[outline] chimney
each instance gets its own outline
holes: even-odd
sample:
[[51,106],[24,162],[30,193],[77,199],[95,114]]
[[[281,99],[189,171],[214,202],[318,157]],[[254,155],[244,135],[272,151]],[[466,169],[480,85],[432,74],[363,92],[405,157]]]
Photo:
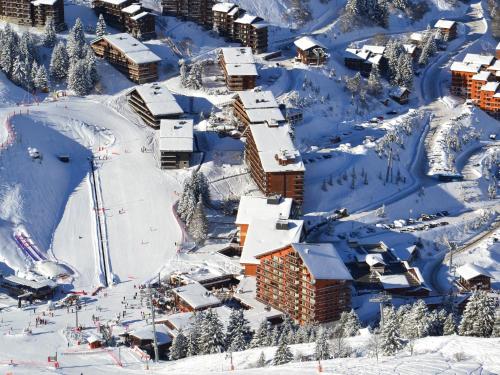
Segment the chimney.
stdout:
[[279,230],[288,230],[289,228],[289,221],[285,219],[278,219],[276,223],[276,229]]
[[278,194],[274,195],[272,195],[268,197],[267,198],[267,204],[270,205],[279,205],[281,201],[281,196]]

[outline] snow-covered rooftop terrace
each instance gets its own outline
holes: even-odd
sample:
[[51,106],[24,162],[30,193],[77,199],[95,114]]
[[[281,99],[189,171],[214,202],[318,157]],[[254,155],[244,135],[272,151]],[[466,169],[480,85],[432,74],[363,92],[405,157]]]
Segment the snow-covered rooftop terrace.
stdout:
[[275,203],[269,203],[270,198],[265,197],[241,196],[235,224],[239,225],[252,223],[255,220],[276,220],[280,218],[284,219],[288,219],[290,215],[293,200],[290,198],[279,198],[279,202]]
[[160,121],[159,142],[159,147],[160,151],[193,152],[193,119],[164,119]]
[[154,116],[171,116],[184,114],[184,112],[170,91],[164,86],[157,83],[151,83],[138,86],[135,89],[144,101],[146,106],[152,114]]

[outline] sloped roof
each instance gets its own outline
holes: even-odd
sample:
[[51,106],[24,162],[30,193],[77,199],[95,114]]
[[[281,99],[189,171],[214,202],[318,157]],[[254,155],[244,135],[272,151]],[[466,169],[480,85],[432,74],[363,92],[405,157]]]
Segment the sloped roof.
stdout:
[[481,87],[481,91],[485,91],[496,92],[497,88],[499,87],[500,83],[496,82],[487,82],[486,84]]
[[475,74],[472,78],[473,80],[486,81],[488,80],[491,75],[491,72],[487,71],[480,71],[479,73]]
[[235,4],[228,2],[223,2],[221,3],[216,3],[212,8],[213,11],[228,13],[232,8],[236,6]]
[[390,250],[396,257],[398,260],[403,261],[407,261],[412,257],[416,250],[417,249],[415,245],[410,246],[405,248],[403,247],[391,248]]
[[381,264],[386,265],[386,263],[383,258],[382,254],[376,253],[371,253],[366,255],[365,260],[366,263],[371,266],[378,264]]
[[483,268],[471,263],[467,263],[457,268],[456,271],[463,279],[468,280],[472,279],[478,276],[485,276],[491,278],[492,278],[492,276],[488,271]]
[[456,62],[453,62],[450,68],[451,71],[467,72],[474,73],[478,73],[480,70],[481,66],[476,64],[471,63],[467,63],[455,61]]
[[455,21],[451,20],[440,19],[435,23],[434,27],[437,28],[449,29],[453,27],[456,23]]
[[251,64],[255,63],[255,61],[251,47],[225,47],[220,50],[222,54],[225,64]]
[[337,251],[331,243],[321,243],[317,244],[301,243],[295,243],[291,245],[298,254],[313,277],[318,280],[352,280],[352,277]]
[[298,48],[303,51],[306,51],[310,49],[315,47],[319,47],[325,49],[327,48],[320,42],[313,38],[308,36],[305,36],[296,40],[295,39],[294,45]]
[[[161,324],[155,324],[155,329],[156,337],[158,345],[164,345],[172,342],[172,337],[168,329],[165,325]],[[151,324],[147,326],[143,327],[131,332],[130,335],[139,339],[140,340],[147,340],[154,341],[153,328]]]
[[467,53],[469,54],[466,54],[463,60],[464,63],[468,63],[487,66],[492,65],[495,59],[495,57],[491,55],[483,55],[471,53]]
[[198,283],[192,283],[182,286],[178,287],[172,290],[174,294],[175,294],[184,301],[195,310],[200,309],[207,308],[213,306],[219,305],[221,301],[209,291],[200,284]]
[[383,275],[379,276],[379,279],[384,289],[388,290],[393,289],[407,288],[411,286],[410,285],[405,275],[403,274],[396,274],[392,275]]
[[129,34],[123,33],[105,35],[92,41],[93,44],[103,39],[120,51],[130,60],[137,64],[142,64],[160,62],[162,59],[151,51],[149,48]]
[[170,91],[165,86],[158,83],[150,83],[135,87],[134,89],[138,93],[153,116],[171,116],[184,114],[184,112]]
[[228,75],[231,76],[258,76],[258,74],[257,69],[255,64],[226,64],[226,70]]
[[385,52],[386,47],[385,46],[369,45],[364,45],[362,48],[362,50],[372,52],[370,53],[381,55]]
[[276,220],[280,218],[287,219],[290,217],[292,202],[293,202],[292,198],[280,198],[279,203],[277,204],[272,204],[268,203],[268,197],[241,196],[235,224],[239,225],[252,223],[255,220]]
[[292,244],[300,241],[303,225],[303,220],[288,220],[288,229],[277,229],[276,224],[277,220],[257,220],[252,222],[248,229],[240,260],[240,264],[259,264],[257,256],[281,249]]
[[261,91],[257,92],[251,91],[241,91],[243,92],[238,92],[238,96],[242,102],[245,109],[268,108],[278,108],[278,104],[272,92],[270,91]]
[[159,150],[162,151],[187,152],[193,152],[193,140],[194,136],[193,131],[193,119],[162,119],[160,123],[159,140]]

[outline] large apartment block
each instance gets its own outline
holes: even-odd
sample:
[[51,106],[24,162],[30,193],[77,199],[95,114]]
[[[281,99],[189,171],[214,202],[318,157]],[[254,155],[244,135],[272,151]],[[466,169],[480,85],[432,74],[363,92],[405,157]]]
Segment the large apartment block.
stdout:
[[243,91],[255,88],[258,74],[252,51],[250,47],[228,47],[224,48],[221,48],[219,55],[219,63],[224,74],[227,88],[232,91]]
[[256,272],[257,284],[257,296],[258,300],[286,313],[299,324],[325,323],[338,320],[342,312],[351,310],[351,289],[352,277],[333,245],[328,243],[319,244],[299,243],[293,243],[288,246],[257,255],[259,262]]
[[215,0],[162,0],[162,11],[164,15],[168,15],[185,19],[192,21],[206,27],[211,28],[212,26],[212,8],[215,4]]
[[64,20],[64,0],[0,0],[0,16],[11,22],[26,26],[43,27],[49,19],[53,19],[57,30],[62,30],[66,28]]

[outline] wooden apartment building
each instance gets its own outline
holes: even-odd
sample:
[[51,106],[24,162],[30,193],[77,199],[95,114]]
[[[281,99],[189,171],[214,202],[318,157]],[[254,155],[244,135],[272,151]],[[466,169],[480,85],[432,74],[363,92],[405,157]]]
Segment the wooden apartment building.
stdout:
[[10,22],[13,22],[25,26],[44,27],[48,19],[53,18],[56,30],[62,30],[66,28],[64,20],[64,0],[0,0],[0,16]]
[[212,28],[212,8],[215,4],[215,0],[162,0],[162,11],[164,15],[167,15],[181,18],[192,21],[207,28]]
[[177,102],[175,98],[166,87],[155,82],[155,83],[138,86],[132,89],[127,95],[129,105],[142,119],[147,125],[155,129],[159,129],[161,120],[166,119],[179,119],[184,113],[184,112]]
[[141,84],[158,80],[158,64],[162,59],[151,51],[146,46],[130,35],[126,33],[119,34],[107,35],[97,38],[91,42],[91,46],[98,57],[106,59],[132,81]]
[[257,256],[259,263],[256,270],[257,284],[257,300],[258,300],[286,313],[299,324],[325,323],[338,320],[342,312],[351,310],[351,283],[352,277],[333,245],[328,243],[320,244],[294,243],[281,249],[272,250]]
[[455,269],[459,277],[458,283],[461,288],[468,291],[475,290],[491,290],[491,283],[492,275],[486,270],[474,264],[471,263],[467,263]]
[[160,130],[157,134],[157,159],[160,169],[182,169],[190,167],[190,161],[193,150],[193,142],[194,138],[193,127],[193,119],[185,119],[169,120],[163,119],[160,124]]
[[304,64],[309,65],[323,65],[327,59],[326,47],[322,44],[313,38],[306,36],[299,39],[294,42],[297,50],[297,59]]
[[444,40],[449,41],[454,40],[457,36],[457,30],[458,26],[457,21],[440,19],[435,23],[434,28],[438,29],[440,32]]
[[98,15],[102,14],[107,23],[123,32],[127,32],[139,40],[148,40],[156,37],[155,26],[155,16],[151,13],[147,11],[138,3],[134,0],[93,0],[92,5],[96,14]]
[[251,47],[229,47],[227,48],[221,48],[219,55],[219,63],[224,74],[227,88],[232,91],[243,91],[255,88],[258,75],[256,66]]

